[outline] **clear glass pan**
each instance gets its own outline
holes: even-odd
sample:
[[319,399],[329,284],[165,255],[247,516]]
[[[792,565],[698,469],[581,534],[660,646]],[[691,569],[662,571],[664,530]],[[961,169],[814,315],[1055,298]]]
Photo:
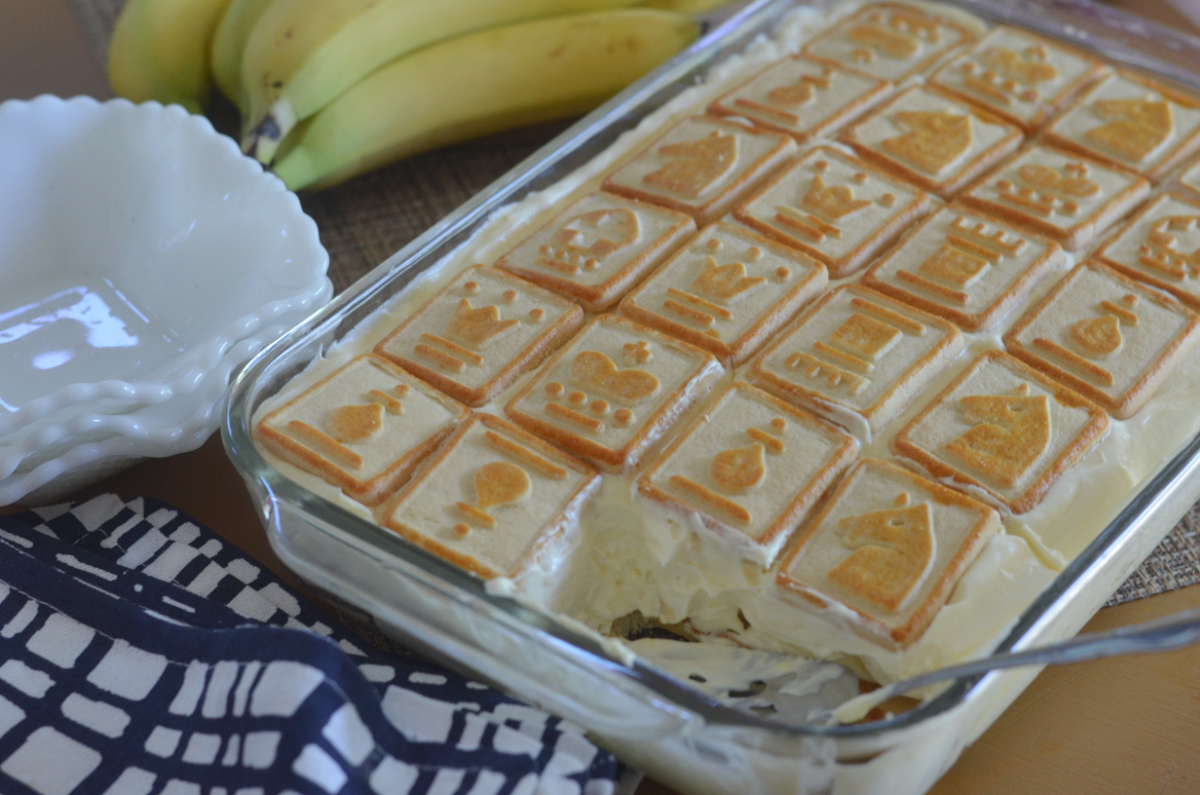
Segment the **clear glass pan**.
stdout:
[[[249,364],[232,387],[223,434],[226,448],[258,504],[271,545],[286,565],[349,612],[412,647],[590,729],[597,740],[663,782],[689,793],[924,792],[1037,675],[1031,670],[997,672],[956,684],[910,711],[872,723],[834,727],[789,727],[722,705],[636,661],[633,665],[593,636],[486,593],[480,581],[304,489],[271,467],[251,441],[250,420],[259,405],[419,275],[471,237],[497,208],[555,183],[602,151],[622,132],[687,88],[723,57],[739,52],[757,35],[770,32],[782,15],[801,4],[791,0],[757,0],[718,24],[697,44],[584,119],[385,262]],[[1197,435],[1176,452],[1021,617],[997,650],[1022,648],[1073,636],[1200,496],[1200,439]],[[1200,41],[1108,9],[1073,0],[1039,3],[1022,0],[958,0],[950,3],[990,21],[1020,25],[1195,88],[1200,88]]]

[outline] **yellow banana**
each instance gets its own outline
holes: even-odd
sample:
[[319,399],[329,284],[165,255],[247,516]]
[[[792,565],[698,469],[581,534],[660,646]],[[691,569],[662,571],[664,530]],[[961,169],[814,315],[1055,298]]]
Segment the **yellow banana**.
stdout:
[[212,33],[229,0],[128,0],[119,16],[109,50],[109,80],[115,93],[134,101],[157,100],[164,103],[180,103],[192,112],[201,112],[207,101],[211,85],[208,52]]
[[678,12],[695,14],[704,13],[725,6],[733,4],[739,0],[643,0],[638,6],[645,8],[653,8]]
[[249,94],[241,80],[243,51],[251,32],[263,13],[273,0],[231,0],[214,31],[210,51],[213,79],[218,89],[237,106],[244,118],[249,113]]
[[492,28],[450,39],[401,57],[365,78],[294,130],[282,146],[273,170],[292,189],[326,187],[399,158],[471,137],[522,125],[582,114],[696,40],[701,28],[690,16],[649,9],[622,9],[545,18]]
[[251,93],[242,150],[269,164],[281,139],[300,121],[324,107],[364,77],[406,53],[447,38],[508,23],[553,15],[631,6],[635,0],[407,0],[273,0],[245,45],[243,81]]

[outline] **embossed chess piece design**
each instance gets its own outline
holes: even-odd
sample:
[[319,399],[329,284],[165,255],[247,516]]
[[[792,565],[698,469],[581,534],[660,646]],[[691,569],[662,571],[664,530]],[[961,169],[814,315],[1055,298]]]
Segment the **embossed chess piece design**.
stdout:
[[739,151],[738,137],[715,130],[707,136],[696,141],[669,143],[655,150],[658,157],[668,162],[642,178],[645,183],[659,189],[690,199],[696,199],[727,175],[736,165]]
[[1001,200],[1042,216],[1050,216],[1056,213],[1075,217],[1080,211],[1079,200],[1100,194],[1100,185],[1088,178],[1089,167],[1081,162],[1071,162],[1059,169],[1040,164],[1027,164],[1018,169],[1016,183],[1002,179],[995,184]]
[[1163,100],[1125,100],[1108,99],[1095,102],[1091,107],[1092,112],[1106,123],[1088,130],[1083,134],[1086,140],[1124,160],[1134,163],[1141,163],[1153,154],[1171,135],[1174,130],[1174,121],[1169,103]]
[[595,210],[573,217],[561,226],[548,243],[541,247],[535,260],[536,264],[574,276],[578,275],[582,270],[594,270],[602,264],[606,258],[624,250],[639,241],[641,230],[637,214],[628,208],[621,207]]
[[935,45],[941,42],[941,32],[935,20],[899,9],[868,14],[864,20],[850,27],[846,32],[847,40],[860,46],[854,50],[853,57],[856,63],[871,63],[879,54],[894,59],[910,59],[919,53],[922,41]]
[[1041,97],[1036,85],[1056,80],[1059,76],[1059,70],[1052,64],[1047,62],[1047,51],[1044,45],[1033,45],[1018,51],[1004,47],[989,47],[979,54],[978,63],[968,60],[963,62],[960,67],[964,74],[964,85],[979,92],[1004,105],[1011,105],[1017,99],[1026,102],[1037,102]]
[[709,478],[716,491],[683,475],[675,474],[670,477],[670,483],[684,493],[725,518],[741,525],[747,525],[755,520],[751,512],[736,501],[736,497],[754,491],[765,481],[768,471],[766,452],[776,455],[784,453],[786,448],[781,436],[788,424],[783,417],[774,417],[768,431],[751,425],[746,432],[752,441],[749,445],[722,450],[713,456],[708,467]]
[[1139,300],[1137,295],[1130,293],[1122,297],[1120,304],[1106,299],[1099,302],[1101,312],[1098,317],[1089,317],[1078,320],[1069,327],[1067,334],[1072,348],[1067,348],[1044,336],[1033,338],[1033,346],[1053,355],[1071,369],[1088,379],[1108,388],[1115,384],[1114,373],[1094,362],[1112,357],[1122,349],[1124,341],[1122,326],[1136,326],[1140,320],[1134,310]]
[[899,609],[930,572],[934,561],[936,546],[932,514],[928,501],[912,505],[907,493],[902,493],[893,507],[861,513],[840,519],[836,531],[845,546],[855,550],[826,574],[827,579],[868,601],[890,612]]
[[1151,226],[1146,238],[1146,242],[1139,250],[1139,262],[1159,275],[1177,281],[1185,281],[1200,276],[1200,244],[1189,252],[1180,250],[1180,236],[1187,234],[1195,238],[1200,231],[1200,215],[1174,215],[1157,219]]
[[839,184],[827,185],[820,174],[814,176],[808,188],[801,199],[799,208],[783,205],[778,207],[775,220],[784,226],[815,242],[820,242],[827,237],[842,238],[843,231],[838,224],[871,205],[871,201],[855,198],[853,187]]
[[1028,384],[1022,384],[1015,395],[965,395],[959,401],[963,419],[973,427],[945,445],[945,450],[968,465],[1006,488],[1013,488],[1026,472],[1037,463],[1049,448],[1051,436],[1051,419],[1048,396],[1042,395],[1028,395]]
[[1011,239],[1002,229],[987,235],[984,222],[977,222],[971,227],[963,216],[957,216],[951,223],[944,242],[932,256],[925,260],[913,271],[901,269],[896,272],[897,279],[933,293],[944,299],[964,306],[970,298],[969,291],[984,275],[986,269],[999,263],[1007,257],[1017,256],[1029,243],[1021,238]]
[[[489,462],[479,468],[472,479],[477,496],[474,504],[459,500],[454,507],[474,525],[493,530],[497,525],[496,519],[488,510],[520,502],[528,498],[532,491],[532,481],[528,473],[522,467],[507,461]],[[460,523],[455,529],[457,535],[464,536],[469,533],[470,527]]]
[[881,141],[879,145],[882,149],[930,174],[938,175],[957,162],[970,151],[975,138],[969,115],[948,112],[900,111],[893,115],[896,125],[908,130],[900,135]]

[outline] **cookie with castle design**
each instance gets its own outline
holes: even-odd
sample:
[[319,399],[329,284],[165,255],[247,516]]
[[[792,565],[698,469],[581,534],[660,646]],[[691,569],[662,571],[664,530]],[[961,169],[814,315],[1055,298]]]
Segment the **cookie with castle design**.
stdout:
[[345,494],[367,505],[379,504],[408,478],[414,469],[470,412],[464,405],[444,395],[380,356],[361,355],[258,420],[253,435],[265,448],[282,459],[341,488]]
[[780,565],[775,583],[781,596],[799,607],[821,611],[831,610],[840,617],[851,614],[850,626],[860,635],[888,647],[903,648],[919,639],[944,605],[958,581],[1001,526],[999,513],[981,502],[889,462],[866,457],[852,468],[816,515],[806,525]]
[[826,295],[803,314],[753,361],[747,376],[753,383],[791,402],[796,403],[851,429],[867,439],[894,418],[928,383],[963,351],[963,337],[955,325],[858,285],[844,285]]
[[533,566],[550,567],[572,547],[580,513],[601,482],[595,469],[498,417],[477,413],[450,436],[388,507],[382,523],[411,542],[482,578],[516,577]]
[[702,226],[719,219],[771,172],[795,154],[796,142],[789,136],[707,116],[685,118],[609,175],[602,185],[605,190],[635,199],[652,203],[689,214]]
[[770,237],[807,254],[825,264],[832,278],[841,278],[862,267],[912,222],[929,212],[931,204],[928,194],[837,149],[821,145],[807,151],[799,161],[781,171],[735,210],[734,215],[740,221]]
[[846,130],[841,137],[863,158],[926,190],[947,198],[1017,148],[1023,139],[1022,131],[1014,125],[938,90],[922,86],[914,86],[898,94]]
[[1070,152],[1037,143],[1024,149],[972,185],[958,197],[959,201],[1001,219],[1041,234],[1058,242],[1068,251],[1074,252],[1087,246],[1148,195],[1149,183],[1138,175]]
[[990,502],[1018,515],[1028,512],[1039,503],[1054,483],[1102,440],[1110,425],[1108,414],[1088,399],[1006,352],[993,350],[979,356],[896,434],[891,443],[892,453],[920,464],[935,480],[960,484]]
[[704,348],[732,367],[742,363],[805,303],[816,296],[827,284],[827,272],[822,264],[739,226],[721,223],[705,228],[698,237],[680,251],[622,301],[619,311],[627,316]]
[[707,110],[710,114],[748,119],[759,127],[789,134],[799,142],[829,136],[887,96],[893,87],[890,81],[849,70],[804,56],[795,56],[775,63],[712,103]]
[[1037,129],[1081,90],[1108,71],[1102,62],[1078,50],[1019,28],[999,25],[936,71],[929,79],[930,84],[951,92],[1029,131]]
[[651,509],[661,509],[685,527],[701,528],[723,548],[764,568],[769,567],[798,524],[857,453],[857,442],[839,429],[744,382],[736,382],[707,408],[705,415],[691,424],[635,483],[640,504]]
[[941,208],[910,231],[863,275],[862,284],[949,320],[968,332],[991,329],[1030,293],[1043,278],[1065,264],[1066,257],[1058,243],[956,205]]
[[598,192],[584,196],[496,261],[496,267],[561,294],[593,312],[602,311],[615,303],[647,273],[655,267],[696,229],[694,221],[686,214],[604,192]]
[[1200,201],[1172,192],[1158,194],[1125,224],[1109,236],[1091,255],[1126,274],[1171,293],[1194,309],[1200,309]]
[[1047,142],[1135,171],[1156,182],[1200,147],[1200,99],[1130,72],[1116,71],[1097,82],[1045,127],[1043,134]]
[[1010,329],[1003,339],[1010,352],[1109,410],[1116,418],[1126,418],[1136,413],[1200,337],[1200,316],[1176,300],[1096,261],[1078,265]]
[[880,3],[869,5],[825,31],[814,36],[802,50],[806,54],[897,83],[932,66],[958,48],[975,40],[976,32],[958,20],[932,13],[928,8],[898,3]]
[[377,344],[374,351],[470,406],[481,406],[540,361],[582,325],[584,315],[580,307],[548,291],[494,269],[478,266],[466,269]]
[[707,394],[724,372],[716,358],[706,351],[619,316],[605,314],[594,319],[562,349],[507,404],[504,411],[515,423],[612,473],[635,467],[643,454],[688,407]]

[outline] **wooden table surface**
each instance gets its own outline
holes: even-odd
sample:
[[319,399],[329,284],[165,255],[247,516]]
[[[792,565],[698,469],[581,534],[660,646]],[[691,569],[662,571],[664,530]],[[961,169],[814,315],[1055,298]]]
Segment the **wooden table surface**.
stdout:
[[[1046,670],[961,758],[931,791],[937,795],[1020,793],[1055,793],[1059,795],[1096,795],[1100,793],[1200,793],[1200,647],[1165,654],[1123,658]],[[142,495],[162,499],[184,510],[290,582],[300,585],[272,554],[244,486],[215,436],[195,452],[140,464],[79,493],[78,498],[111,491],[128,500]],[[94,58],[68,0],[0,0],[0,100],[40,94],[111,96],[101,66]],[[1192,587],[1099,611],[1084,631],[1098,631],[1148,620],[1185,608],[1200,607],[1200,587]],[[1125,0],[1112,4],[1183,30],[1196,30],[1187,18],[1161,0]],[[669,795],[671,791],[652,781],[644,781],[638,795]]]

